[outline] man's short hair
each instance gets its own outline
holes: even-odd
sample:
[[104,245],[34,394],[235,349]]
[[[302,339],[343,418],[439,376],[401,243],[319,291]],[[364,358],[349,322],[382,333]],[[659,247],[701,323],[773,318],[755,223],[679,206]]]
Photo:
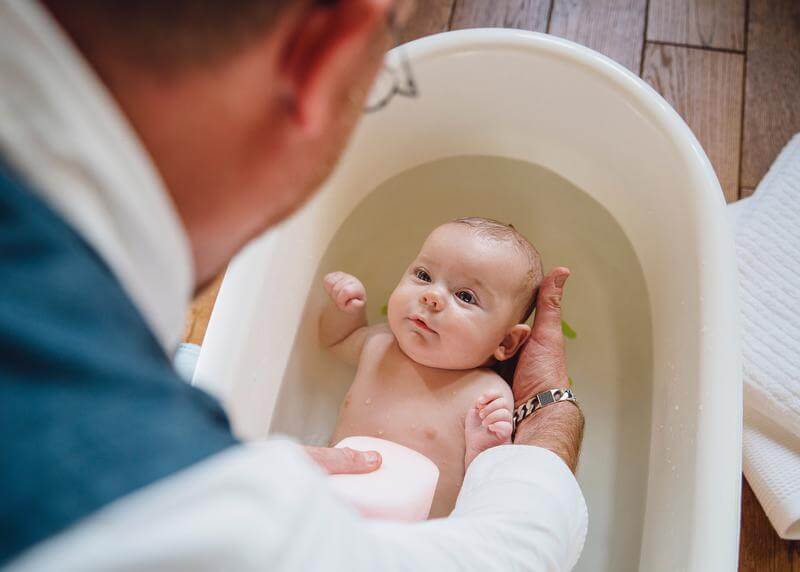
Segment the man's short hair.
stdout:
[[265,32],[275,23],[283,10],[299,0],[122,0],[45,0],[45,3],[60,21],[68,23],[74,40],[83,51],[90,53],[103,49],[113,50],[115,54],[140,67],[158,69],[177,69],[193,65],[205,65],[232,55]]

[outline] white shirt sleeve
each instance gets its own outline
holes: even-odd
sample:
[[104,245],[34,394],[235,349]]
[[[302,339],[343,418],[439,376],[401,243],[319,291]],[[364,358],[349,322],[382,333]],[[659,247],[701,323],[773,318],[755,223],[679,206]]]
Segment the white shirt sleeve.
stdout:
[[180,570],[227,570],[250,571],[341,570],[356,571],[393,570],[568,571],[575,565],[584,544],[588,518],[585,502],[575,478],[559,457],[542,448],[514,445],[495,447],[478,456],[469,468],[453,514],[448,518],[416,523],[394,523],[365,520],[331,493],[324,475],[297,445],[277,438],[266,442],[238,446],[119,500],[53,538],[33,547],[10,565],[9,570],[22,571],[57,569],[63,571]]

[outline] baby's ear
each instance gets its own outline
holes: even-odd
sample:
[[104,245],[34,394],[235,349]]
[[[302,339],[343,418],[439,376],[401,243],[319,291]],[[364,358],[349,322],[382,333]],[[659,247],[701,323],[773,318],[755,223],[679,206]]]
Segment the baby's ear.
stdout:
[[513,357],[529,337],[532,329],[526,324],[517,324],[511,328],[493,354],[498,361],[503,361]]

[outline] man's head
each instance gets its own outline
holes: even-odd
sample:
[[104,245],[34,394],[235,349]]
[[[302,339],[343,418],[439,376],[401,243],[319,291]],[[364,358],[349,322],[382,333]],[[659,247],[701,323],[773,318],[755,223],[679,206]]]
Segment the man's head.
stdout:
[[104,0],[45,0],[46,4],[107,87],[135,129],[161,175],[187,231],[193,250],[198,285],[212,278],[245,243],[298,208],[330,173],[361,113],[365,96],[391,41],[388,24],[394,0],[185,0],[108,2]]
[[511,358],[528,338],[531,328],[524,323],[530,315],[543,274],[540,257],[535,248],[511,226],[485,218],[472,217],[461,219],[439,226],[429,235],[417,256],[408,268],[390,297],[388,308],[389,324],[402,350],[417,362],[428,366],[449,369],[468,369],[488,365]]

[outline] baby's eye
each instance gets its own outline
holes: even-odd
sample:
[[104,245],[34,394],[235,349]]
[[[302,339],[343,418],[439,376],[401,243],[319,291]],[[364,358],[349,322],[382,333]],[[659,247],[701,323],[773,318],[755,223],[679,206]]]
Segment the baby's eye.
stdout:
[[468,304],[475,304],[475,298],[473,294],[468,291],[463,290],[456,292],[456,296],[464,302]]
[[415,273],[416,278],[425,282],[431,282],[431,279],[429,275],[425,270],[421,269],[417,269]]

